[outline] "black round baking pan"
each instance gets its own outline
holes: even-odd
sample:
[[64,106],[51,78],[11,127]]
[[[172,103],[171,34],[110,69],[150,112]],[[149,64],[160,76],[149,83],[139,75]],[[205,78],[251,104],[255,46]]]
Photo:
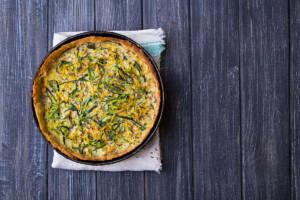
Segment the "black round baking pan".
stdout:
[[[46,139],[42,133],[41,134],[45,139],[59,154],[68,159],[81,164],[94,165],[94,166],[112,164],[126,159],[134,155],[142,149],[151,139],[155,133],[161,120],[163,114],[164,102],[164,90],[162,80],[156,63],[152,57],[142,46],[131,39],[123,35],[112,32],[100,31],[91,31],[82,33],[69,37],[58,44],[50,50],[43,60],[39,66],[39,68],[41,67],[48,56],[54,51],[61,47],[61,46],[76,40],[84,38],[90,36],[94,36],[111,37],[129,41],[143,51],[148,58],[152,64],[155,70],[160,85],[161,97],[161,101],[158,115],[154,124],[154,125],[145,140],[138,146],[133,150],[124,155],[110,160],[100,161],[88,161],[75,158],[74,159],[70,158],[58,149],[52,146],[50,142]],[[34,108],[33,104],[33,100],[31,97],[32,107],[35,122],[40,129],[39,125]]]

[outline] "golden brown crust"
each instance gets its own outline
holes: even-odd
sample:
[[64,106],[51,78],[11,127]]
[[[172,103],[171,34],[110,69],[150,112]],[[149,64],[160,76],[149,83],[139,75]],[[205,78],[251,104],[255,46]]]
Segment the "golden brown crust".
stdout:
[[[62,46],[58,49],[52,52],[46,59],[38,71],[35,79],[33,85],[33,91],[32,95],[34,107],[35,111],[42,134],[43,134],[48,142],[56,149],[57,149],[72,159],[77,158],[84,160],[101,161],[110,160],[115,158],[120,157],[133,150],[143,142],[149,134],[157,118],[159,112],[161,91],[160,90],[158,78],[154,68],[152,64],[148,58],[140,48],[128,41],[109,37],[93,36],[88,37],[71,42]],[[48,71],[52,66],[65,51],[72,48],[88,42],[103,42],[105,41],[110,41],[120,43],[130,50],[134,52],[149,66],[150,72],[154,77],[155,82],[157,88],[156,101],[157,99],[154,119],[151,126],[146,129],[144,134],[139,143],[129,148],[125,151],[117,154],[113,154],[105,155],[100,158],[92,158],[88,156],[82,155],[69,150],[69,149],[62,146],[56,140],[56,138],[48,132],[44,118],[44,109],[42,101],[42,95],[43,79],[47,74]]]

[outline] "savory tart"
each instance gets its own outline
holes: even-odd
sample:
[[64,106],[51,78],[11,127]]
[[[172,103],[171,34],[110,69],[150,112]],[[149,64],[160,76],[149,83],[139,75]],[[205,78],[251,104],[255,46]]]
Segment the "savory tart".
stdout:
[[104,161],[119,157],[131,151],[141,144],[149,133],[155,122],[158,115],[160,104],[160,89],[155,70],[148,58],[141,50],[129,41],[109,37],[91,36],[65,44],[51,53],[46,59],[40,68],[33,83],[33,102],[35,111],[41,131],[48,141],[56,148],[71,158],[78,158],[84,160]]

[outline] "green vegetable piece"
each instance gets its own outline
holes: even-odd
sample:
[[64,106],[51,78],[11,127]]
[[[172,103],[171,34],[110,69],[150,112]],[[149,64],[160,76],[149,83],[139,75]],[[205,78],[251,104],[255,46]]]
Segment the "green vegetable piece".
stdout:
[[63,136],[63,140],[64,146],[66,144],[65,141],[66,138]]
[[79,55],[79,49],[77,49],[76,54],[75,54],[77,59],[80,64],[81,64],[81,60],[82,61],[80,56]]
[[99,140],[93,140],[92,142],[91,140],[89,144],[95,147],[95,150],[97,150],[104,147],[105,145],[106,147],[106,143],[103,142],[105,141]]
[[85,144],[82,146],[80,144],[79,149],[79,153],[81,154],[85,154],[84,149],[89,145]]
[[59,105],[61,104],[57,103],[52,103],[52,106],[51,104],[50,109],[48,113],[48,118],[51,119],[51,118],[54,119],[58,118],[60,113],[60,107]]
[[117,123],[113,123],[112,128],[115,132],[118,128],[119,128],[121,123],[119,122],[115,122]]
[[58,101],[56,99],[50,90],[49,91],[47,88],[46,93],[49,98],[51,102],[51,103],[55,103]]
[[110,118],[107,119],[102,121],[100,121],[98,122],[94,120],[99,126],[99,128],[101,128],[105,126],[110,120]]
[[73,64],[67,61],[61,60],[56,68],[56,70],[60,75],[60,71],[62,67],[65,67],[70,66]]
[[96,105],[92,107],[87,110],[87,113],[89,113],[93,111],[97,106]]
[[74,90],[71,91],[70,95],[74,95],[75,93],[79,92],[78,85],[76,81],[75,83],[76,85]]
[[135,61],[133,66],[140,72],[141,72],[141,66]]
[[84,78],[88,76],[86,73],[84,76],[80,78],[75,80],[67,81],[59,83],[57,84],[61,85],[73,82],[77,83],[79,81],[88,81]]
[[125,79],[122,77],[125,81],[131,84],[135,83],[134,82],[133,76],[132,78],[128,73],[124,72],[124,70],[122,68],[118,67],[119,71],[126,77],[128,78]]
[[88,76],[89,75],[85,74],[84,76],[76,80],[77,81],[88,81],[84,78]]
[[146,77],[143,73],[143,76],[142,74],[143,82],[146,82]]
[[51,88],[54,92],[58,92],[59,90],[59,85],[57,81],[55,80],[49,80],[48,83]]
[[91,136],[89,135],[88,135],[88,138],[91,140],[95,139]]
[[99,58],[101,59],[98,59],[98,63],[101,65],[103,65],[107,64],[107,60],[103,58]]
[[73,150],[78,150],[80,148],[73,146],[72,147]]
[[89,80],[94,80],[95,78],[95,73],[90,69],[92,68],[88,67],[88,72]]
[[127,116],[125,116],[117,115],[117,117],[125,119],[130,121],[139,126],[139,127],[142,131],[146,129],[145,125],[142,125],[138,122],[132,118]]
[[70,128],[66,126],[60,126],[59,128],[58,126],[59,133],[61,133],[64,137],[68,136],[70,132]]
[[95,44],[93,43],[88,43],[87,48],[91,49],[95,49]]
[[71,105],[70,110],[75,111],[76,111],[76,112],[79,117],[79,112],[75,105],[71,103],[69,104]]

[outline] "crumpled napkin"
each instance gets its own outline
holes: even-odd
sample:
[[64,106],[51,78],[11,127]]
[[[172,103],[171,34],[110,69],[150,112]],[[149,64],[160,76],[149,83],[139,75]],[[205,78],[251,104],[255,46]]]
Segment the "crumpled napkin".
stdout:
[[[77,163],[65,158],[59,154],[54,150],[54,153],[52,165],[53,168],[57,168],[73,170],[87,170],[110,171],[154,171],[158,172],[162,169],[161,158],[161,154],[159,138],[159,132],[158,130],[149,143],[141,150],[133,156],[125,160],[112,164],[100,166],[93,166],[82,164]],[[164,31],[160,28],[156,29],[152,29],[131,31],[111,31],[117,33],[122,34],[132,39],[143,46],[153,57],[159,66],[160,62],[160,56],[162,52],[165,48],[165,36]],[[53,46],[70,36],[77,34],[82,32],[57,32],[59,33],[54,33]]]

